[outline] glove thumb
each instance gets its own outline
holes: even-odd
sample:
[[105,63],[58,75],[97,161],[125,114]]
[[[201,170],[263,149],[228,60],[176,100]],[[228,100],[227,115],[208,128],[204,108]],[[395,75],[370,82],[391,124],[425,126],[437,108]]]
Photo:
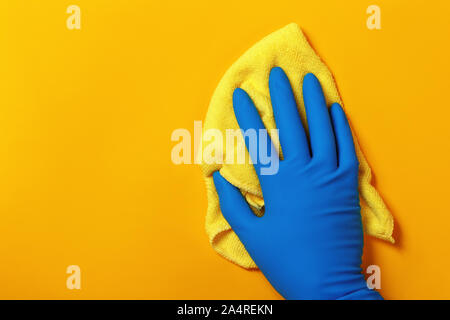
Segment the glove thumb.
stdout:
[[232,228],[238,235],[249,228],[255,223],[257,222],[258,217],[253,213],[245,199],[237,187],[234,186],[230,183],[217,171],[213,173],[213,179],[219,197],[220,207],[223,215]]

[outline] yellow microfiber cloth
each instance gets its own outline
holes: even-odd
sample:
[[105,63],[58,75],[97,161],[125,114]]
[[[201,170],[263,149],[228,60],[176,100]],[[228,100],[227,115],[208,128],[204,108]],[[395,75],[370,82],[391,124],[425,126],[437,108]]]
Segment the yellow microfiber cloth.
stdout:
[[[268,85],[270,70],[276,66],[281,67],[285,72],[290,80],[305,128],[307,127],[301,87],[302,78],[308,73],[314,73],[322,85],[328,106],[335,101],[343,105],[331,73],[311,47],[299,27],[295,24],[290,24],[285,27],[269,35],[257,43],[236,61],[224,75],[214,93],[204,122],[203,136],[208,129],[218,129],[225,135],[225,129],[240,129],[234,114],[232,99],[234,89],[238,87],[243,89],[249,94],[258,110],[264,124],[268,130],[275,128]],[[213,248],[224,257],[245,268],[257,268],[245,248],[222,215],[212,176],[213,172],[219,170],[222,176],[232,184],[240,189],[256,215],[263,215],[264,203],[258,178],[252,164],[248,163],[242,164],[209,164],[202,161],[202,170],[206,181],[208,205],[206,220],[206,230]],[[361,209],[364,231],[368,234],[392,242],[393,219],[377,191],[371,184],[371,170],[354,136],[356,151],[360,163],[359,182]],[[203,151],[209,142],[209,138],[203,137],[202,145]],[[225,160],[227,150],[224,150],[223,156]],[[234,155],[239,148],[235,146]]]

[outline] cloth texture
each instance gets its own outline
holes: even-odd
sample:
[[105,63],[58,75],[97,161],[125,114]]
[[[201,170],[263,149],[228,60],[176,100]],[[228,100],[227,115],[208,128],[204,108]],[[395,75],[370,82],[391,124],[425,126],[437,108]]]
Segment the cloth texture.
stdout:
[[[331,73],[309,44],[298,25],[292,23],[262,39],[246,52],[230,67],[221,80],[212,97],[203,126],[202,152],[211,142],[210,137],[205,139],[205,132],[210,129],[219,129],[224,135],[227,129],[240,129],[234,114],[232,100],[234,88],[242,88],[250,95],[267,130],[276,128],[273,115],[268,85],[270,72],[273,67],[281,67],[286,73],[291,83],[304,126],[307,130],[307,125],[301,87],[303,77],[308,73],[312,73],[320,80],[328,106],[335,102],[343,104]],[[258,178],[252,164],[247,161],[243,164],[215,163],[209,164],[202,160],[201,167],[206,184],[208,204],[205,225],[211,246],[220,254],[231,261],[247,269],[258,268],[238,238],[225,219],[220,211],[219,200],[214,184],[212,174],[218,170],[224,178],[240,190],[256,215],[261,216],[264,212],[264,202]],[[394,223],[393,218],[379,194],[371,183],[371,169],[362,152],[353,131],[354,142],[359,162],[359,187],[361,211],[364,232],[372,236],[394,243],[392,235]],[[237,153],[238,144],[234,144],[234,150],[224,149],[222,156],[225,160],[227,151]],[[279,143],[276,137],[272,136],[273,143]]]

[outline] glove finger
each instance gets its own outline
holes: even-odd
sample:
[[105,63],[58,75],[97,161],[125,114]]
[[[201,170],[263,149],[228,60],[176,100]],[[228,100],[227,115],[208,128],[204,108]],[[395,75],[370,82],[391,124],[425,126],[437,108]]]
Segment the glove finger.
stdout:
[[358,160],[356,154],[352,133],[345,113],[342,108],[338,103],[334,103],[330,108],[330,112],[336,138],[337,148],[338,152],[338,164],[339,168],[345,169],[354,167],[358,167]]
[[284,72],[280,67],[276,67],[271,70],[269,81],[269,87],[273,111],[277,127],[279,130],[279,137],[284,159],[294,158],[303,164],[310,160],[310,155],[308,143],[301,119],[297,108],[297,104],[288,78]]
[[303,94],[309,130],[312,154],[312,159],[322,165],[326,165],[332,168],[336,168],[337,163],[335,139],[330,118],[322,88],[317,78],[312,73],[308,73],[303,80]]
[[234,90],[233,97],[233,102],[234,112],[239,125],[243,132],[246,146],[261,184],[264,185],[265,175],[272,175],[276,173],[276,171],[272,172],[270,169],[274,167],[278,170],[278,166],[273,166],[272,161],[279,161],[279,156],[277,152],[253,102],[248,94],[242,89],[238,88]]
[[223,215],[234,231],[239,235],[242,231],[247,229],[252,226],[252,223],[255,223],[258,217],[254,215],[238,188],[229,183],[218,171],[213,173],[213,179],[219,197],[220,207]]

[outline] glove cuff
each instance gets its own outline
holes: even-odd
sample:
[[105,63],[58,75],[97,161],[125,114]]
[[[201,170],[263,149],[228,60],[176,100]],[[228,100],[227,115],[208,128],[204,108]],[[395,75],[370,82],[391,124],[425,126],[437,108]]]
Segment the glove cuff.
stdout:
[[377,290],[370,289],[366,287],[366,288],[361,289],[348,294],[338,299],[339,300],[384,300],[384,299]]

